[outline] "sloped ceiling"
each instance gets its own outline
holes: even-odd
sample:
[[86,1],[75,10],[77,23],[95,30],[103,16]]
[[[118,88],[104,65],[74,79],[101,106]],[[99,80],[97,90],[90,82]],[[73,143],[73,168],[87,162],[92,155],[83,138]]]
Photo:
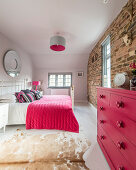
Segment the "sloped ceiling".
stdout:
[[[103,3],[103,0],[0,0],[0,32],[2,33],[19,45],[27,52],[30,54],[34,64],[38,68],[59,68],[63,69],[78,68],[85,68],[87,63],[88,57],[91,50],[100,37],[104,32],[104,31],[110,24],[120,11],[122,7],[126,4],[127,0],[111,0],[106,4]],[[49,47],[50,37],[57,34],[66,37],[66,50],[63,52],[55,52],[51,51]]]

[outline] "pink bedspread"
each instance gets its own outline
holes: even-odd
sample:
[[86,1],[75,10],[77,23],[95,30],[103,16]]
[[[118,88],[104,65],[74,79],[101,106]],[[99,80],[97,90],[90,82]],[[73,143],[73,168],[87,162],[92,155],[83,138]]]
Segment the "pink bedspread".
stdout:
[[62,95],[47,95],[45,96],[39,100],[33,102],[29,104],[27,111],[26,122],[26,129],[53,129],[62,130],[79,133],[79,125],[73,112],[72,107],[72,102],[70,96]]

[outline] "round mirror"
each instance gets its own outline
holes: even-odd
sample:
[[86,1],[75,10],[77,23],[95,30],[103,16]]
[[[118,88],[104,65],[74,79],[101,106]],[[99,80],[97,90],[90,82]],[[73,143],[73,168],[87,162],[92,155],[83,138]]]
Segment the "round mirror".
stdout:
[[6,72],[9,76],[14,77],[18,76],[20,74],[21,68],[21,60],[19,56],[16,51],[12,50],[10,50],[6,52],[3,59],[3,65]]

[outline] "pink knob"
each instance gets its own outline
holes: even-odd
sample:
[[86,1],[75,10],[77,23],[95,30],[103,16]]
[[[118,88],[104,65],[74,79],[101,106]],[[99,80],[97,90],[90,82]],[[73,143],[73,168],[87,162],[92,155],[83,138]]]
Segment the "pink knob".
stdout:
[[121,101],[122,102],[117,101],[116,104],[117,107],[119,108],[123,108],[124,107],[124,103]]
[[100,136],[101,140],[104,140],[105,139],[104,135],[102,135]]
[[118,142],[117,145],[118,148],[121,149],[125,149],[125,144],[122,142]]
[[116,127],[123,128],[124,126],[124,125],[123,121],[117,121],[116,125],[118,126]]
[[124,170],[126,169],[122,166],[119,166],[118,170]]
[[103,97],[104,99],[104,95],[100,95],[101,100]]
[[104,120],[100,120],[100,123],[103,124],[104,124]]
[[103,111],[105,109],[102,107],[100,107],[100,111]]

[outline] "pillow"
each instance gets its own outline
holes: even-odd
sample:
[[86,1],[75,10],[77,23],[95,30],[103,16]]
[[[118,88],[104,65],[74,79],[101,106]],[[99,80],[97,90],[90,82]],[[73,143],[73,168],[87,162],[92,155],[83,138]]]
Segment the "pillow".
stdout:
[[24,98],[20,93],[21,92],[16,92],[15,94],[17,102],[21,103],[25,103],[25,99]]
[[23,91],[25,93],[29,93],[31,91],[28,89],[24,90],[20,90]]
[[21,103],[26,103],[27,101],[27,103],[31,101],[29,99],[23,91],[20,92],[16,93],[15,94],[15,95],[17,99],[18,102]]
[[34,96],[34,93],[33,93],[28,89],[24,90],[20,90],[25,93],[25,94],[31,103],[32,102],[36,100],[35,94]]
[[38,100],[42,98],[42,97],[39,91],[37,91],[32,89],[31,91],[35,96],[36,100]]
[[15,95],[17,103],[18,102],[19,102],[18,96],[19,92],[16,92]]
[[32,102],[36,100],[35,95],[31,92],[27,93],[25,93],[25,94],[31,103]]

